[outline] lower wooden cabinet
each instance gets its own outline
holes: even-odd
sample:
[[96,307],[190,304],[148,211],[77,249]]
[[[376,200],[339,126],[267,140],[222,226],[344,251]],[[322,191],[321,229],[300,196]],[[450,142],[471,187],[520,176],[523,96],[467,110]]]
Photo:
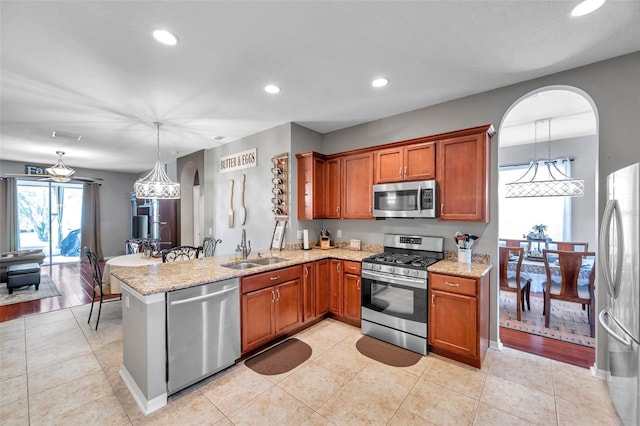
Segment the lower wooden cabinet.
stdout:
[[437,354],[448,357],[475,367],[480,368],[488,347],[489,341],[489,275],[487,274],[481,278],[472,278],[430,273],[429,278],[428,339],[431,351]]
[[243,353],[267,343],[276,337],[302,324],[303,320],[303,291],[301,279],[302,266],[296,266],[244,277],[241,280],[241,340]]
[[346,321],[354,324],[360,321],[361,313],[361,263],[359,262],[334,259],[330,259],[329,264],[330,300],[329,311],[336,316],[350,321]]
[[326,314],[329,310],[329,298],[330,294],[329,275],[329,259],[324,259],[319,261],[305,263],[302,267],[303,303],[303,312],[304,322],[312,321]]
[[361,262],[343,261],[343,292],[344,296],[343,305],[343,315],[348,319],[356,321],[360,321],[361,317]]

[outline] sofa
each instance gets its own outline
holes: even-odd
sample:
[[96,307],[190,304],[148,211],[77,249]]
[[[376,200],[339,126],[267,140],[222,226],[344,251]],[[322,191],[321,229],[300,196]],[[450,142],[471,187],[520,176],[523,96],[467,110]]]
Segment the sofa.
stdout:
[[7,282],[7,267],[14,264],[31,263],[36,262],[41,265],[44,262],[45,256],[44,252],[40,249],[35,249],[33,250],[22,250],[4,253],[0,253],[0,283]]

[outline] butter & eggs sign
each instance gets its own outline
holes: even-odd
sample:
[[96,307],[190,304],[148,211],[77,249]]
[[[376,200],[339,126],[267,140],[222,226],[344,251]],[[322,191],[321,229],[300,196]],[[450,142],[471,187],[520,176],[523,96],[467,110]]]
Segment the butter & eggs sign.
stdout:
[[234,154],[226,156],[220,158],[220,173],[224,173],[247,168],[256,167],[257,163],[257,147],[249,150],[244,151]]

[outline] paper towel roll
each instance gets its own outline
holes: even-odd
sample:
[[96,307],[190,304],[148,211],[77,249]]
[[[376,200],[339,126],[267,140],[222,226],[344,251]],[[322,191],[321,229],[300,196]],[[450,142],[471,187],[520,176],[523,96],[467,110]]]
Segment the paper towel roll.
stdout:
[[306,229],[304,230],[303,231],[303,249],[305,250],[309,250],[310,248],[309,243],[309,239],[308,230]]

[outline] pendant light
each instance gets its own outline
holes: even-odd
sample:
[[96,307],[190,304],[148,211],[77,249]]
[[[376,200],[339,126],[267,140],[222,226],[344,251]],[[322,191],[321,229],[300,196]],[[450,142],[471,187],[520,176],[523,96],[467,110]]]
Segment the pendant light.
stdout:
[[[535,148],[537,141],[538,125],[546,122],[548,129],[548,158],[545,160],[535,160],[529,163],[528,169],[520,178],[513,182],[505,185],[506,189],[506,198],[544,197],[560,196],[579,197],[584,196],[584,180],[573,179],[565,174],[558,168],[557,162],[570,160],[558,159],[551,160],[550,155],[551,129],[551,118],[535,121],[534,146],[534,159],[535,157]],[[538,177],[538,169],[540,165],[546,166],[548,171],[549,179],[545,180]]]
[[162,123],[158,122],[154,122],[157,128],[157,161],[153,169],[144,177],[136,181],[134,185],[134,189],[136,194],[136,198],[151,199],[180,199],[180,184],[172,182],[165,172],[164,167],[160,161],[160,143],[159,134]]
[[56,151],[57,156],[58,154],[58,159],[57,163],[48,168],[46,168],[46,172],[50,175],[51,179],[57,182],[68,182],[71,176],[75,174],[75,170],[68,167],[62,162],[62,156],[66,153],[63,151]]

